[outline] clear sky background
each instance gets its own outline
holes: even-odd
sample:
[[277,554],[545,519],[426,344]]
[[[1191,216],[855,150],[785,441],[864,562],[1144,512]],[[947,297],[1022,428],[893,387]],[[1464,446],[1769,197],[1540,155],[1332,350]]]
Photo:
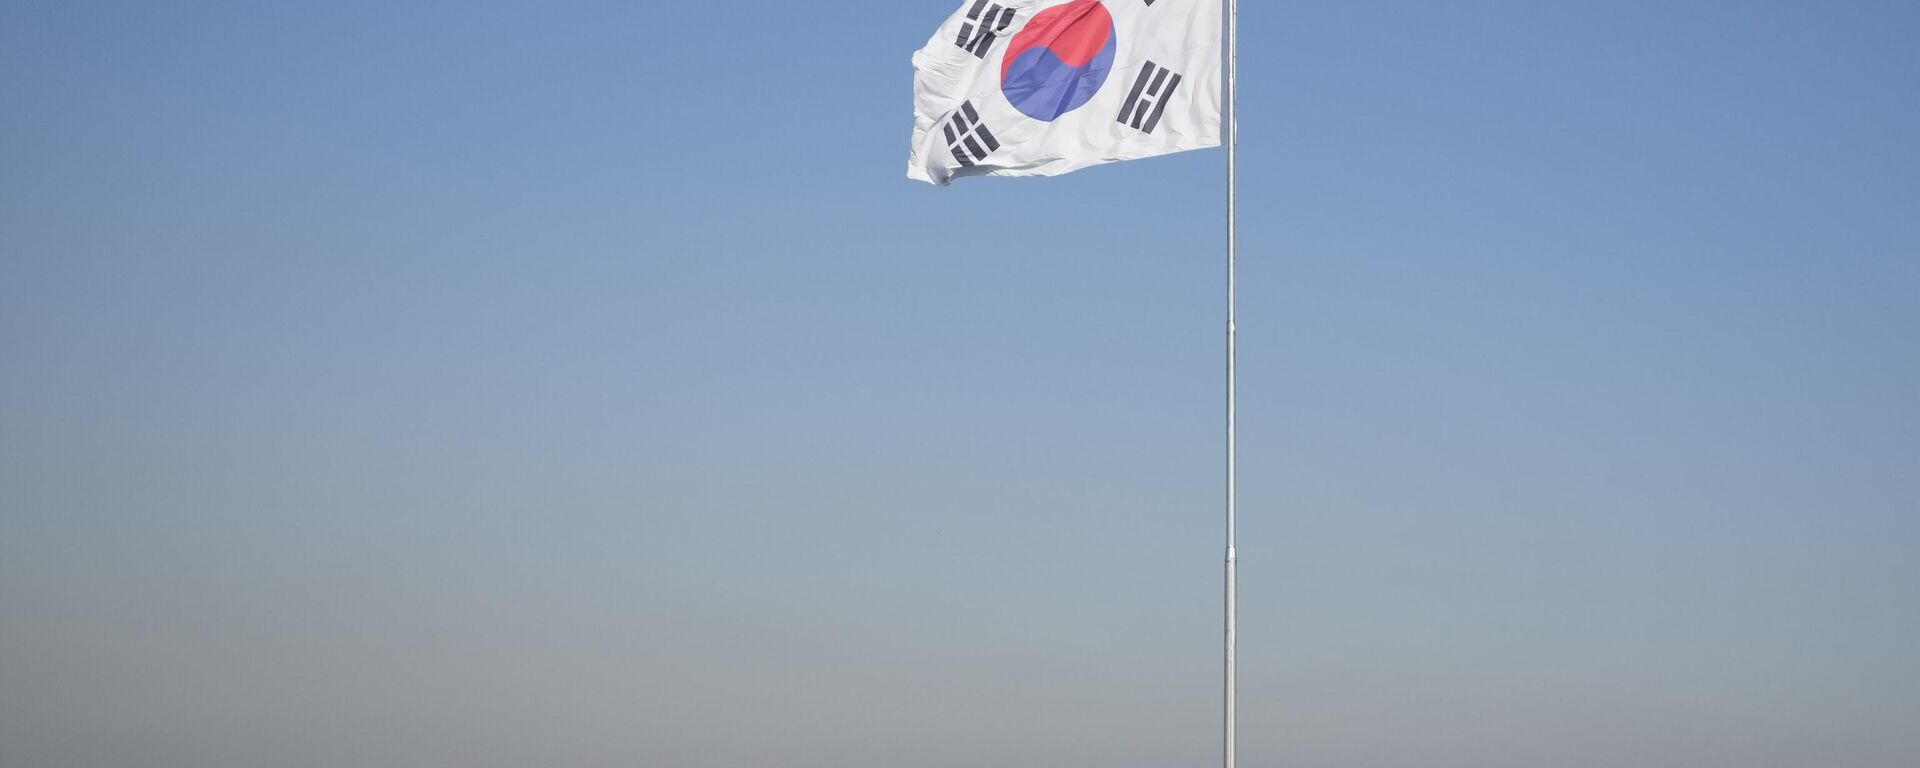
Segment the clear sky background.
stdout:
[[[1218,760],[1223,154],[1199,151],[1039,180],[971,180],[940,190],[903,179],[911,117],[909,59],[955,2],[12,2],[0,5],[0,764],[9,768],[286,766],[1201,767]],[[1920,4],[1908,2],[1247,2],[1243,10],[1242,765],[1316,767],[1909,767],[1920,763]]]

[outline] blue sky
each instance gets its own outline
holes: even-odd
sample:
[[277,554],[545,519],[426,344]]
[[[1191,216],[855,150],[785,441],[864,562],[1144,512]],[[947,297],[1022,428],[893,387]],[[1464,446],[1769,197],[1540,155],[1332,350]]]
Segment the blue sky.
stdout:
[[[942,190],[905,181],[912,54],[953,2],[839,4],[737,3],[10,3],[0,11],[0,691],[0,764],[36,765],[1207,766],[1217,761],[1223,155],[1201,151],[1036,180],[967,180]],[[1247,3],[1242,12],[1242,759],[1250,766],[1898,766],[1917,761],[1920,534],[1920,9],[1908,3]]]

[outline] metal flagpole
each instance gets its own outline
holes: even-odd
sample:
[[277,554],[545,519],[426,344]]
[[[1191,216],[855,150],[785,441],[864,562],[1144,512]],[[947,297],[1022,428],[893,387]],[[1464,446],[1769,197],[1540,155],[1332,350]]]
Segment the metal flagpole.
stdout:
[[1235,656],[1237,591],[1236,534],[1237,493],[1236,388],[1237,330],[1235,325],[1237,289],[1237,194],[1238,93],[1237,82],[1238,38],[1238,0],[1223,0],[1227,5],[1227,88],[1228,116],[1226,128],[1227,186],[1226,446],[1226,517],[1224,651],[1224,728],[1223,768],[1236,768],[1236,660]]

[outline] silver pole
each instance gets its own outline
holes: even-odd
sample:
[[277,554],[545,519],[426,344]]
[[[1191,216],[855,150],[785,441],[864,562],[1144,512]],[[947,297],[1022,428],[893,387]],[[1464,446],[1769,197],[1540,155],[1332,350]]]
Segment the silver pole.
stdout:
[[1223,768],[1236,768],[1236,660],[1235,656],[1237,591],[1236,534],[1237,491],[1236,388],[1237,330],[1235,326],[1237,290],[1237,177],[1238,109],[1237,67],[1238,57],[1238,0],[1224,0],[1227,4],[1227,48],[1228,54],[1227,89],[1228,114],[1226,127],[1227,185],[1226,458],[1226,515],[1224,661],[1224,733]]

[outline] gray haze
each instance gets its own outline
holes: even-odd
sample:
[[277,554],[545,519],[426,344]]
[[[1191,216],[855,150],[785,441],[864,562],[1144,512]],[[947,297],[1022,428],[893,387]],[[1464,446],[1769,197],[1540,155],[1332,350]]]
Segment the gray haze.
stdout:
[[[978,180],[935,191],[901,179],[910,119],[908,57],[956,2],[746,3],[10,3],[0,7],[0,768],[645,766],[649,768],[1206,768],[1219,760],[1221,153],[1191,153],[1034,181]],[[1243,303],[1242,764],[1248,768],[1911,768],[1920,758],[1920,9],[1912,3],[1249,3],[1246,9]]]

